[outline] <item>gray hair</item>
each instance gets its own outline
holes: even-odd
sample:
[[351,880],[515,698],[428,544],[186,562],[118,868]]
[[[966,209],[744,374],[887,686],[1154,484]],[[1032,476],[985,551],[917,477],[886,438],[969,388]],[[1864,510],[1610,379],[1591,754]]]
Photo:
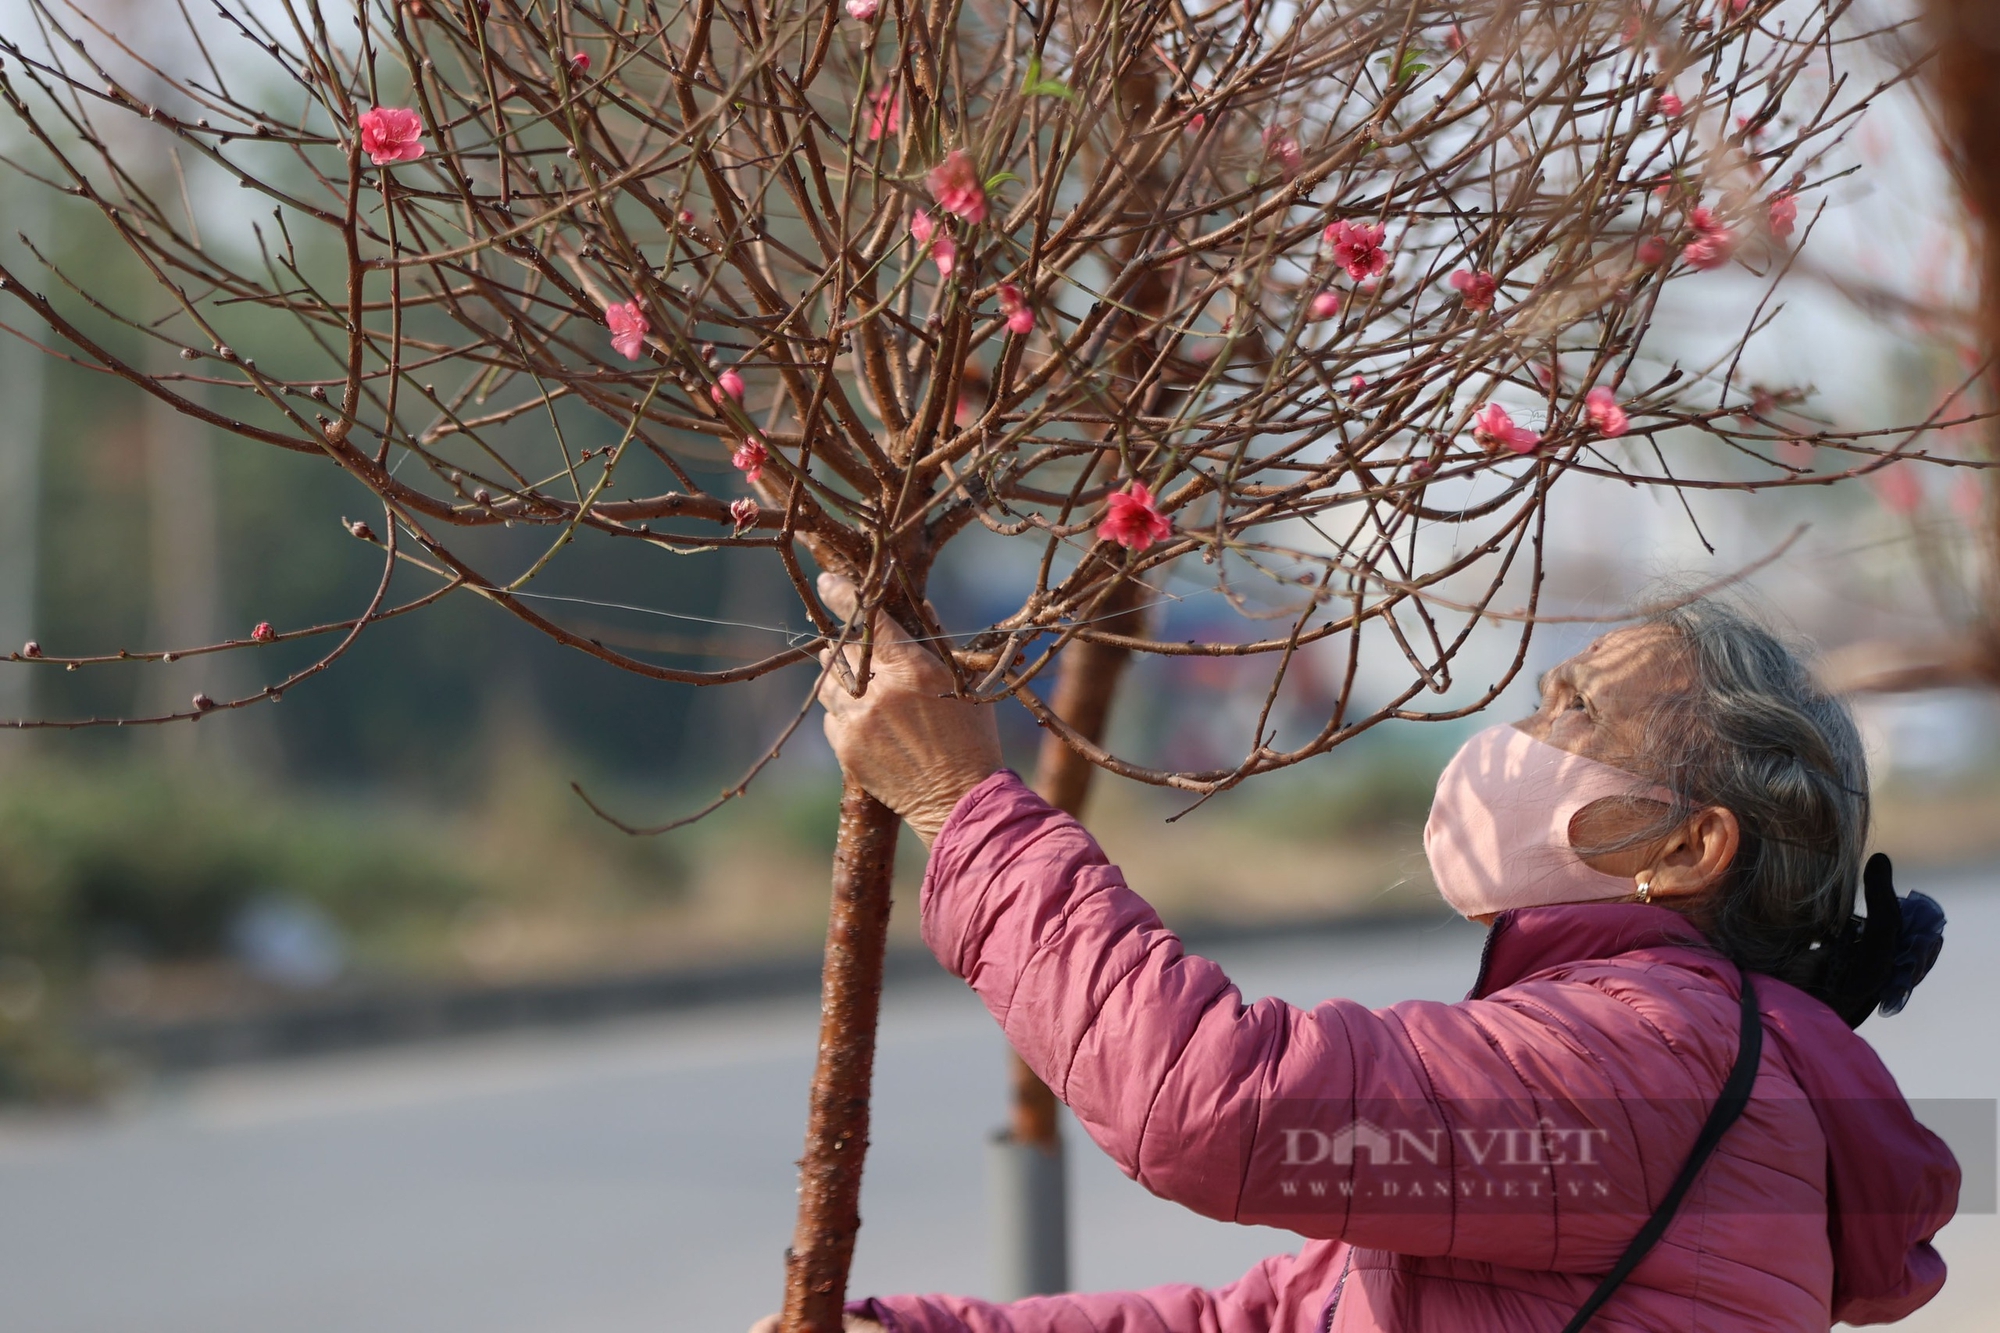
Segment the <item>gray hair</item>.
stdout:
[[1807,987],[1818,981],[1828,950],[1853,914],[1870,819],[1866,761],[1854,720],[1844,701],[1822,689],[1802,657],[1770,630],[1735,607],[1705,597],[1656,613],[1647,620],[1675,634],[1685,647],[1691,685],[1659,702],[1646,730],[1644,763],[1678,797],[1662,833],[1704,807],[1719,806],[1735,813],[1742,842],[1725,882],[1698,912],[1698,923],[1715,946],[1744,968]]

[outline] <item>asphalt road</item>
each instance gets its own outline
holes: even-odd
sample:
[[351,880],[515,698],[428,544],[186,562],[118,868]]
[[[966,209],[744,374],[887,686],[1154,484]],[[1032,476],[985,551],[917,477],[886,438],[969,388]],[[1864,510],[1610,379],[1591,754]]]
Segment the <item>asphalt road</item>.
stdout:
[[[800,1001],[214,1073],[156,1091],[115,1115],[61,1122],[0,1122],[0,1333],[737,1333],[776,1304],[817,1005]],[[855,1291],[984,1289],[983,1138],[1002,1117],[1005,1051],[989,1018],[965,990],[943,982],[894,992],[886,1005]],[[1953,921],[1939,970],[1904,1015],[1866,1027],[1911,1097],[2000,1097],[2000,1030],[1990,998],[2000,932],[2000,871],[1931,882]],[[1204,1221],[1143,1193],[1071,1129],[1076,1281],[1087,1288],[1227,1280],[1297,1237]],[[1461,996],[1475,968],[1481,933],[1456,926],[1385,930],[1213,950],[1245,991],[1308,1003],[1338,993],[1370,1003]],[[2000,1301],[2000,1222],[1986,1214],[1956,1220],[1941,1239],[1955,1274],[1944,1295],[1905,1328],[1990,1330]]]

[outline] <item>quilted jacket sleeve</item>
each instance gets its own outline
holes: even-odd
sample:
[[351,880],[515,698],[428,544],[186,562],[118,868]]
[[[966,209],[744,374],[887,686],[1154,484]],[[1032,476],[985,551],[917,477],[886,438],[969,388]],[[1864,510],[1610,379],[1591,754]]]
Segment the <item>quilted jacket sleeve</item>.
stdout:
[[1279,1318],[1280,1290],[1296,1260],[1290,1253],[1264,1259],[1239,1280],[1218,1290],[1179,1284],[1134,1291],[1046,1296],[1002,1304],[955,1296],[929,1295],[883,1297],[852,1303],[848,1311],[881,1321],[888,1333],[1279,1333],[1290,1326]]
[[[1662,1047],[1667,1042],[1615,990],[1615,980],[1545,980],[1488,1001],[1401,1004],[1378,1012],[1340,999],[1304,1011],[1269,998],[1248,1005],[1216,964],[1188,954],[1077,823],[1039,800],[1012,773],[998,773],[965,797],[935,844],[922,896],[923,938],[944,965],[973,985],[1014,1046],[1122,1169],[1155,1193],[1216,1219],[1277,1225],[1298,1233],[1411,1255],[1444,1255],[1545,1271],[1603,1271],[1675,1172],[1733,1058],[1733,1002],[1723,993],[1719,1043],[1677,1035],[1670,1054],[1682,1100],[1652,1112],[1662,1123],[1642,1123],[1629,1109],[1639,1100],[1601,1053],[1625,1043]],[[1289,1126],[1350,1124],[1364,1114],[1403,1115],[1415,1142],[1454,1158],[1477,1139],[1456,1130],[1493,1107],[1523,1109],[1531,1126],[1549,1097],[1575,1108],[1619,1107],[1611,1122],[1597,1126],[1591,1172],[1633,1181],[1634,1205],[1581,1218],[1563,1214],[1559,1201],[1481,1209],[1451,1192],[1481,1178],[1478,1162],[1446,1160],[1451,1187],[1436,1198],[1383,1205],[1334,1189],[1313,1200],[1285,1197],[1269,1171],[1272,1154],[1327,1140],[1286,1138]]]

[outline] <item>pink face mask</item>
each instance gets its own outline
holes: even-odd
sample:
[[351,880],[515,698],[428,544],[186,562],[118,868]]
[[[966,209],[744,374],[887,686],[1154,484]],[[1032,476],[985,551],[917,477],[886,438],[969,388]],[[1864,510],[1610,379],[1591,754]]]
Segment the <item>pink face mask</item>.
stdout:
[[1537,741],[1509,724],[1483,730],[1469,739],[1441,773],[1425,832],[1425,852],[1442,897],[1466,918],[1520,907],[1626,898],[1633,896],[1635,881],[1594,870],[1583,862],[1570,841],[1570,822],[1577,813],[1600,798],[1620,796],[1672,801],[1672,794],[1634,774]]

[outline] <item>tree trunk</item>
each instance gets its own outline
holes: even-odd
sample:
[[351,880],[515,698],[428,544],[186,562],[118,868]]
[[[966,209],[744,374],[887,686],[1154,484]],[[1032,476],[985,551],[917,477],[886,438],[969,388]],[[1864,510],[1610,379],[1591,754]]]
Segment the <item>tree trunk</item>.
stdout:
[[[1051,708],[1065,721],[1093,744],[1102,742],[1118,682],[1130,656],[1124,648],[1078,641],[1064,649]],[[1050,804],[1074,816],[1082,812],[1096,767],[1052,733],[1043,736],[1037,763],[1035,788]],[[1052,1148],[1058,1143],[1057,1098],[1016,1054],[1012,1058],[1013,1105],[1010,1126],[1014,1141]],[[1144,584],[1130,579],[1114,588],[1101,606],[1104,630],[1134,636],[1142,629]]]
[[841,1333],[847,1279],[860,1221],[859,1200],[868,1133],[870,1095],[895,850],[900,822],[895,813],[850,782],[843,791],[823,977],[820,1039],[800,1175],[800,1195],[793,1243],[787,1253],[782,1333]]
[[[1980,275],[1976,322],[1982,350],[1989,359],[2000,353],[2000,239],[1994,232],[2000,225],[2000,10],[1988,0],[1927,0],[1927,16],[1938,45],[1931,72],[1949,159],[1970,215],[1976,261]],[[2000,508],[1990,477],[1987,482],[1981,623],[1972,629],[1970,651],[1961,654],[1988,684],[2000,683]],[[2000,458],[2000,421],[1983,424],[1989,456]],[[2000,381],[1989,371],[1989,390],[2000,390]]]

